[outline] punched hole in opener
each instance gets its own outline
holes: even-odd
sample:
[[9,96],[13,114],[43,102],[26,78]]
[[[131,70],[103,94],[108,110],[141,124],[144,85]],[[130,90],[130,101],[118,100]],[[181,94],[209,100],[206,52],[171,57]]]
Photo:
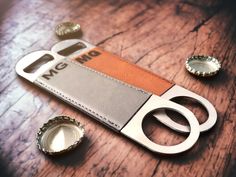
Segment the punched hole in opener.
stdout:
[[[161,98],[155,95],[152,95],[148,101],[142,107],[132,118],[127,124],[121,131],[121,133],[137,142],[141,144],[150,150],[154,152],[157,152],[163,154],[177,154],[185,151],[191,148],[196,142],[198,138],[200,133],[199,128],[199,124],[196,118],[193,113],[186,108],[173,102],[168,101]],[[145,116],[151,113],[151,114],[158,109],[169,109],[177,112],[182,115],[186,118],[188,122],[190,127],[190,131],[189,134],[184,141],[178,144],[172,145],[164,145],[158,144],[149,139],[144,132],[142,127]],[[174,128],[171,129],[175,130]]]
[[[207,118],[204,122],[200,124],[200,131],[203,132],[204,132],[212,128],[215,124],[217,120],[217,113],[214,107],[209,101],[202,97],[198,95],[179,86],[175,86],[167,92],[161,97],[163,98],[171,100],[177,97],[186,97],[191,99],[197,102],[205,109],[207,114],[208,114]],[[173,120],[163,111],[157,115],[153,114],[158,120],[170,128],[179,132],[183,133],[187,133],[191,130],[189,130],[189,126],[186,126],[176,122]]]
[[39,59],[32,63],[30,65],[23,69],[24,72],[29,73],[33,73],[39,69],[42,65],[44,65],[49,62],[55,59],[54,58],[52,55],[48,54],[44,54],[44,55],[39,58]]
[[174,110],[167,108],[159,108],[153,111],[152,111],[145,116],[142,123],[142,128],[144,133],[147,137],[149,139],[154,143],[166,146],[170,146],[182,143],[186,138],[189,135],[187,134],[181,134],[175,131],[174,131],[165,125],[161,122],[156,119],[151,115],[154,113],[158,115],[159,112],[162,111],[170,111],[174,113],[177,117],[176,119],[180,118],[185,120],[187,126],[188,125],[189,127],[189,124],[185,116],[180,113],[175,110]]
[[59,54],[63,56],[68,56],[75,52],[85,48],[87,47],[84,43],[80,42],[78,42],[70,46],[68,46],[68,47],[61,50],[57,52]]
[[[205,106],[200,102],[196,99],[192,97],[184,96],[177,96],[170,99],[170,100],[187,108],[194,113],[197,118],[199,122],[199,124],[202,124],[207,121],[209,114]],[[176,116],[175,112],[168,110],[164,110],[167,116],[175,122],[184,126],[188,126],[188,124],[186,120],[180,115],[179,117],[178,115]],[[155,115],[158,116],[158,113]]]
[[[163,110],[164,111],[160,111],[159,114],[155,114],[155,118],[156,116],[158,120],[170,128],[179,132],[186,133],[190,132],[189,131],[189,126],[181,123],[172,118],[174,116],[170,116],[167,111]],[[175,101],[176,98],[183,98],[195,101],[196,102],[200,105],[201,105],[201,110],[204,110],[206,113],[206,118],[203,122],[199,120],[200,128],[208,124],[211,120],[209,118],[209,112],[206,106],[199,100],[193,97],[187,96],[176,96],[171,98],[170,99],[170,100],[179,104],[183,106],[181,103]],[[199,119],[201,120],[200,117]],[[180,130],[182,131],[179,131]]]

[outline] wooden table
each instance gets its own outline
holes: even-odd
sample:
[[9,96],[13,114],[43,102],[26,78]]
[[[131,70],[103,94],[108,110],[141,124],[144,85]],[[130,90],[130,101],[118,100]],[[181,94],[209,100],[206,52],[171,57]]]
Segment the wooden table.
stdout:
[[[235,76],[236,72],[236,44],[235,1],[187,1],[183,0],[149,1],[118,1],[114,0],[104,1],[73,1],[55,0],[48,1],[12,0],[0,1],[0,119],[0,176],[123,176],[133,177],[142,176],[202,176],[206,177],[219,176],[236,176],[236,140],[235,136],[236,120],[236,113],[235,109],[236,97],[235,90],[236,80]],[[41,49],[48,49],[59,40],[54,33],[55,26],[64,21],[72,21],[81,23],[83,34],[81,38],[99,46],[159,75],[199,94],[211,101],[216,107],[218,114],[218,121],[215,127],[210,131],[201,135],[199,141],[190,151],[174,156],[165,156],[152,153],[126,138],[119,135],[51,95],[17,76],[14,69],[15,64],[21,57],[29,52]],[[47,157],[37,149],[35,136],[40,126],[50,118],[59,114],[68,115],[75,118],[85,125],[86,133],[86,138],[78,148],[67,155],[56,157]],[[184,64],[187,57],[200,54],[210,55],[218,58],[222,64],[222,69],[217,76],[207,79],[201,79],[193,76],[186,72]],[[156,142],[169,145],[180,142],[186,137],[169,130],[158,122],[153,126],[152,122],[145,123],[145,131]],[[202,122],[207,115],[196,105],[190,108]],[[188,102],[183,103],[189,107]]]

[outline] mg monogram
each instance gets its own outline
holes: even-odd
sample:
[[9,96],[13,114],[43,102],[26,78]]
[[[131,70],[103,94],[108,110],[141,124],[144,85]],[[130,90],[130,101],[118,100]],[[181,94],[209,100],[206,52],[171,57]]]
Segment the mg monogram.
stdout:
[[62,70],[68,66],[68,64],[66,63],[61,62],[57,64],[54,68],[55,69],[50,69],[48,72],[48,73],[42,75],[42,77],[48,80],[50,80],[50,78],[54,76],[54,75],[58,73],[58,71]]
[[89,60],[90,60],[94,57],[99,56],[101,53],[95,50],[91,50],[93,51],[90,51],[86,54],[84,54],[75,59],[77,61],[82,64],[88,61]]

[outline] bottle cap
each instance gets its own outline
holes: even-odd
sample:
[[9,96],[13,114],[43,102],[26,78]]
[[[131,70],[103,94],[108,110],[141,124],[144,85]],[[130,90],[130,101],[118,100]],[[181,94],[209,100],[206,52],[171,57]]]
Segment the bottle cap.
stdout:
[[84,136],[84,129],[78,121],[67,116],[58,116],[52,119],[51,119],[40,128],[38,133],[37,134],[37,144],[39,149],[45,153],[51,155],[55,155],[63,153],[71,150],[78,146],[82,140]]
[[64,22],[62,23],[58,25],[57,25],[55,30],[56,34],[60,37],[63,37],[69,35],[74,34],[80,31],[80,29],[81,29],[79,24],[71,22]]
[[216,74],[219,70],[221,68],[221,64],[220,63],[216,58],[209,56],[192,56],[186,60],[186,69],[191,73],[198,76],[205,77],[212,76]]

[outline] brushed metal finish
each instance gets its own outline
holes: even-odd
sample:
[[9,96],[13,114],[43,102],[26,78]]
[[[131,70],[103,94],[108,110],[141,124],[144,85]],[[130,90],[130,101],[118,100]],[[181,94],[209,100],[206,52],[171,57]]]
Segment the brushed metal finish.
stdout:
[[[189,149],[195,144],[198,139],[200,133],[199,128],[199,124],[193,113],[186,108],[182,106],[172,102],[164,99],[153,94],[150,98],[142,107],[133,117],[128,123],[121,131],[121,133],[130,138],[154,152],[164,154],[174,154],[181,153]],[[186,116],[185,117],[189,123],[190,127],[190,131],[189,135],[186,140],[179,144],[170,146],[166,146],[157,144],[148,139],[144,133],[142,127],[142,123],[145,116],[147,114],[159,108],[167,108],[178,112],[184,116]]]

